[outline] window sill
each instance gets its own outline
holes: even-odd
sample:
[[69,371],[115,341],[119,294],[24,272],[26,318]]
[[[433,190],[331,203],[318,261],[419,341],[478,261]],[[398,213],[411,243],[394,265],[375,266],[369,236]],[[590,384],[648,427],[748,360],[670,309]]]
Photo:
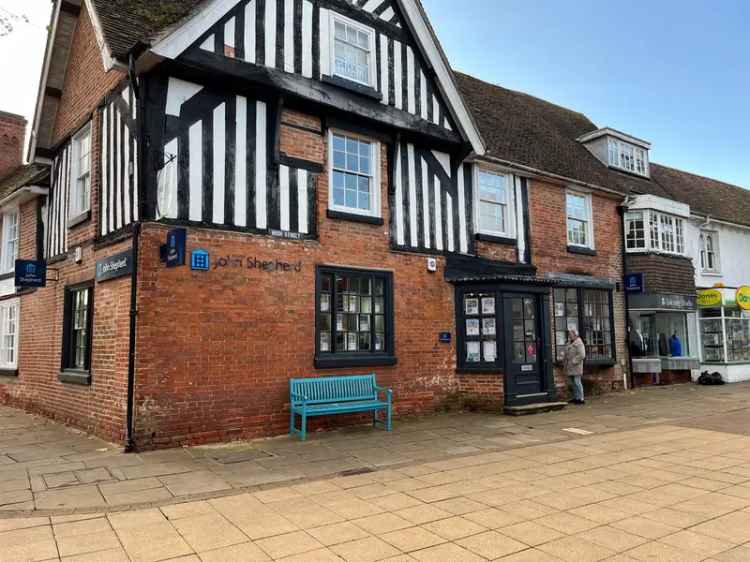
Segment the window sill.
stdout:
[[481,233],[477,233],[475,236],[475,240],[498,244],[508,245],[516,247],[517,243],[517,239],[513,238]]
[[6,273],[0,274],[0,281],[3,281],[9,279],[14,279],[15,277],[15,271],[11,271]]
[[456,369],[456,374],[464,374],[468,375],[473,374],[495,374],[501,377],[504,373],[504,369],[497,367],[461,367]]
[[567,252],[569,253],[583,255],[592,256],[596,256],[597,254],[596,250],[586,247],[567,245]]
[[87,386],[91,385],[91,376],[90,371],[72,370],[62,370],[58,376],[58,380],[63,383]]
[[329,356],[323,357],[319,356],[315,357],[314,364],[315,368],[320,369],[328,369],[358,367],[383,366],[392,366],[397,364],[397,357],[390,355],[356,356],[347,356]]
[[18,369],[0,368],[0,377],[14,377],[14,378],[18,376]]
[[370,216],[328,209],[327,212],[327,217],[330,219],[341,220],[345,220],[354,222],[358,222],[375,225],[384,225],[384,220],[380,217]]
[[67,223],[67,228],[70,229],[80,225],[86,222],[90,219],[91,215],[91,211],[89,210],[69,219]]
[[712,271],[701,271],[700,275],[708,277],[721,277],[724,275],[720,272]]
[[330,76],[322,75],[321,81],[353,92],[376,100],[381,101],[383,97],[379,92],[370,86],[366,86],[337,76]]

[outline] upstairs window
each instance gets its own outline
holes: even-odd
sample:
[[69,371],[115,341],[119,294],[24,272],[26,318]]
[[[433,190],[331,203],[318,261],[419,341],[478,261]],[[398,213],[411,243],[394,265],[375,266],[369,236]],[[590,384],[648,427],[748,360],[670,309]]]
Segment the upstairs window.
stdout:
[[566,194],[567,231],[567,245],[586,248],[593,248],[593,223],[591,194],[569,191]]
[[644,216],[644,212],[628,212],[625,217],[626,243],[627,250],[644,250],[646,247],[646,236]]
[[19,223],[19,216],[17,211],[12,211],[2,215],[2,245],[0,259],[0,263],[1,273],[9,273],[15,271],[15,263],[18,253]]
[[608,157],[609,165],[630,172],[644,176],[648,176],[648,155],[646,150],[613,138],[608,138]]
[[626,249],[630,252],[640,252],[649,250],[666,253],[680,255],[685,255],[684,226],[683,219],[655,211],[640,210],[638,211],[630,211],[625,214]]
[[513,199],[511,185],[511,177],[505,174],[495,173],[479,169],[477,173],[477,183],[478,187],[476,200],[477,232],[501,237],[510,238],[514,236],[511,211]]
[[334,75],[369,87],[373,87],[374,81],[373,49],[374,39],[374,31],[336,14],[332,14],[333,42],[332,52],[333,56],[333,62],[332,66]]
[[718,240],[718,232],[713,232],[705,231],[700,234],[700,261],[702,273],[720,273],[720,263],[718,249],[719,249]]
[[90,211],[91,183],[91,126],[88,125],[73,137],[72,146],[72,159],[70,177],[70,218],[75,219]]
[[347,134],[333,133],[330,136],[330,152],[331,156],[329,208],[332,210],[374,217],[379,217],[381,212],[380,205],[380,191],[376,172],[378,160],[377,144],[367,139]]

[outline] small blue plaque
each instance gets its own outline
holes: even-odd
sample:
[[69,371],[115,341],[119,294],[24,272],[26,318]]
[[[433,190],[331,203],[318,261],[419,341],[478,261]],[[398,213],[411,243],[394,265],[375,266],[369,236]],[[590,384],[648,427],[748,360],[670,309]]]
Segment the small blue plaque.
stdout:
[[196,249],[192,251],[191,258],[191,269],[194,270],[204,271],[208,271],[210,267],[209,252],[203,249]]

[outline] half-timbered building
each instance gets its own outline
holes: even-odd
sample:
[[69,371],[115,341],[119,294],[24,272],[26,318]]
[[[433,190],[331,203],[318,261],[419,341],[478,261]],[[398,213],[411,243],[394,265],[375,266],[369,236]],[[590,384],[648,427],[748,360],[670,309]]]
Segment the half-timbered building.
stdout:
[[[40,219],[21,232],[44,242],[19,256],[47,262],[47,286],[22,293],[18,372],[0,378],[0,398],[133,446],[157,447],[288,432],[289,378],[376,371],[380,383],[393,388],[398,414],[423,413],[446,407],[515,408],[556,402],[566,393],[559,366],[567,327],[578,327],[589,349],[588,378],[593,389],[619,389],[626,379],[620,204],[638,178],[606,168],[577,138],[598,128],[581,114],[453,72],[418,0],[187,0],[155,3],[55,0],[29,156],[50,166],[50,194],[39,194]],[[321,419],[321,426],[358,421],[354,419]]]

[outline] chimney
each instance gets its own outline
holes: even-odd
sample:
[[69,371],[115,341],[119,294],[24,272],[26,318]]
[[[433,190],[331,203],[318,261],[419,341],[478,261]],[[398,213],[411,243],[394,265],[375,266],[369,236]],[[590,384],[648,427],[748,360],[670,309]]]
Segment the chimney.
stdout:
[[0,112],[0,179],[5,178],[23,164],[23,155],[22,157],[25,136],[26,120],[23,116],[1,111]]

